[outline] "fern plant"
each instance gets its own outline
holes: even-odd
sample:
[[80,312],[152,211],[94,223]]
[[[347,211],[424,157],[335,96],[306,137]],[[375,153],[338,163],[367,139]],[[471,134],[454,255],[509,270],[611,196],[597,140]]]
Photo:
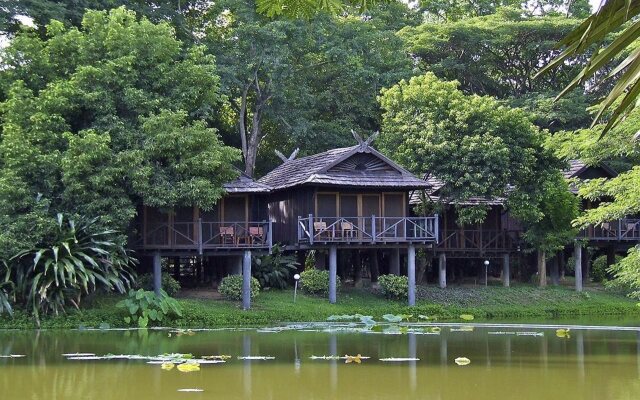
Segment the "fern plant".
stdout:
[[269,288],[282,289],[286,288],[293,274],[296,272],[299,265],[294,255],[284,255],[280,246],[274,245],[271,253],[255,259],[254,261],[255,267],[252,275],[259,281],[261,288]]
[[4,260],[0,260],[0,314],[7,313],[12,315],[11,299],[13,295],[13,284],[10,280],[11,275],[9,268],[7,264]]

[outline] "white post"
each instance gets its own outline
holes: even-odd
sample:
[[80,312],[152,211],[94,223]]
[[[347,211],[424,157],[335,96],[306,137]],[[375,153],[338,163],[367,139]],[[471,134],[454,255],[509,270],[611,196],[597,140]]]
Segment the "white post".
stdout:
[[503,286],[505,287],[509,287],[510,285],[510,255],[506,252],[503,256]]
[[408,250],[408,258],[407,256],[408,264],[408,302],[409,306],[415,306],[415,288],[416,284],[415,277],[415,245],[409,245]]
[[582,271],[582,248],[579,242],[576,241],[574,247],[575,269],[575,285],[576,291],[580,292],[583,290]]
[[446,280],[446,254],[444,253],[440,253],[439,256],[439,287],[442,288],[446,288],[447,285]]
[[242,269],[243,281],[242,290],[243,310],[249,310],[251,306],[251,251],[246,250],[243,257]]
[[329,249],[329,301],[331,304],[335,304],[337,300],[337,249],[335,245],[331,245]]
[[153,258],[153,276],[154,292],[156,296],[160,296],[160,292],[162,288],[161,279],[161,261],[160,252],[155,252]]

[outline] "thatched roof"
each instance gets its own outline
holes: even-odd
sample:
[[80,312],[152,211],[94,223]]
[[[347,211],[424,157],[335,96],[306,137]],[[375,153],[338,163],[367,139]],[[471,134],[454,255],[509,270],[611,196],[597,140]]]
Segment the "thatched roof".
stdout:
[[411,189],[428,188],[429,184],[413,175],[365,143],[356,146],[334,149],[321,153],[297,159],[288,160],[262,178],[257,181],[276,190],[302,185],[334,186],[359,188],[361,187],[399,189]]

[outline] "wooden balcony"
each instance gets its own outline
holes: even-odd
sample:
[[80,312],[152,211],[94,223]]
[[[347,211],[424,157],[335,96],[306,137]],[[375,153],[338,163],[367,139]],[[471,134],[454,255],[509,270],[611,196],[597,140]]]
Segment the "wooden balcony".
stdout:
[[193,222],[150,223],[144,228],[142,238],[138,243],[138,248],[145,250],[161,250],[165,249],[178,250],[192,250],[202,254],[206,250],[262,249],[272,249],[272,229],[271,222],[264,221],[260,222],[247,222],[243,221],[237,222],[228,221],[224,222],[208,222],[200,220]]
[[621,242],[640,242],[640,218],[627,218],[618,220],[590,226],[580,232],[578,237],[594,241]]
[[369,244],[406,243],[436,243],[438,239],[438,216],[424,217],[315,217],[311,214],[307,217],[298,217],[298,243],[311,245],[319,243],[354,244],[365,243]]
[[519,231],[499,230],[467,229],[459,229],[455,230],[446,230],[442,231],[442,238],[439,243],[438,249],[459,252],[471,252],[479,254],[491,253],[508,252],[517,250],[521,240]]

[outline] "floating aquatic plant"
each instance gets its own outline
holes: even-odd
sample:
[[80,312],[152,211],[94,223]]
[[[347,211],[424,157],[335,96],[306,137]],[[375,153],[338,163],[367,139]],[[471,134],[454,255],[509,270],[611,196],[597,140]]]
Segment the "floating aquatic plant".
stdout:
[[385,362],[405,362],[416,361],[420,361],[420,359],[418,358],[381,358],[380,361]]
[[181,392],[204,392],[204,390],[203,389],[193,388],[189,388],[185,389],[179,389],[176,391]]
[[570,338],[570,329],[557,329],[556,332],[556,336],[560,338]]
[[313,355],[309,357],[312,360],[339,360],[340,358],[340,356],[330,355],[332,356],[325,356],[327,355],[319,356],[315,356]]
[[163,362],[161,365],[161,369],[164,370],[168,371],[173,369],[175,365],[174,363],[170,362]]
[[238,356],[237,359],[240,360],[273,360],[276,358],[272,356]]
[[361,364],[363,358],[365,358],[360,354],[358,354],[354,356],[345,355],[344,357],[345,361],[346,364],[351,363]]
[[0,355],[0,358],[21,358],[26,357],[26,355],[16,354],[10,354],[8,355]]
[[474,331],[474,327],[470,326],[461,326],[463,327],[455,328],[450,328],[450,332],[472,332]]
[[459,357],[454,360],[457,365],[461,366],[465,366],[471,363],[470,359],[466,357]]
[[470,314],[461,314],[460,317],[462,319],[468,321],[474,320],[474,316]]
[[202,359],[209,360],[227,360],[233,358],[229,355],[211,355],[209,356],[201,356]]
[[200,365],[199,363],[191,362],[185,362],[187,363],[179,364],[177,367],[178,371],[183,372],[195,372],[200,371]]

